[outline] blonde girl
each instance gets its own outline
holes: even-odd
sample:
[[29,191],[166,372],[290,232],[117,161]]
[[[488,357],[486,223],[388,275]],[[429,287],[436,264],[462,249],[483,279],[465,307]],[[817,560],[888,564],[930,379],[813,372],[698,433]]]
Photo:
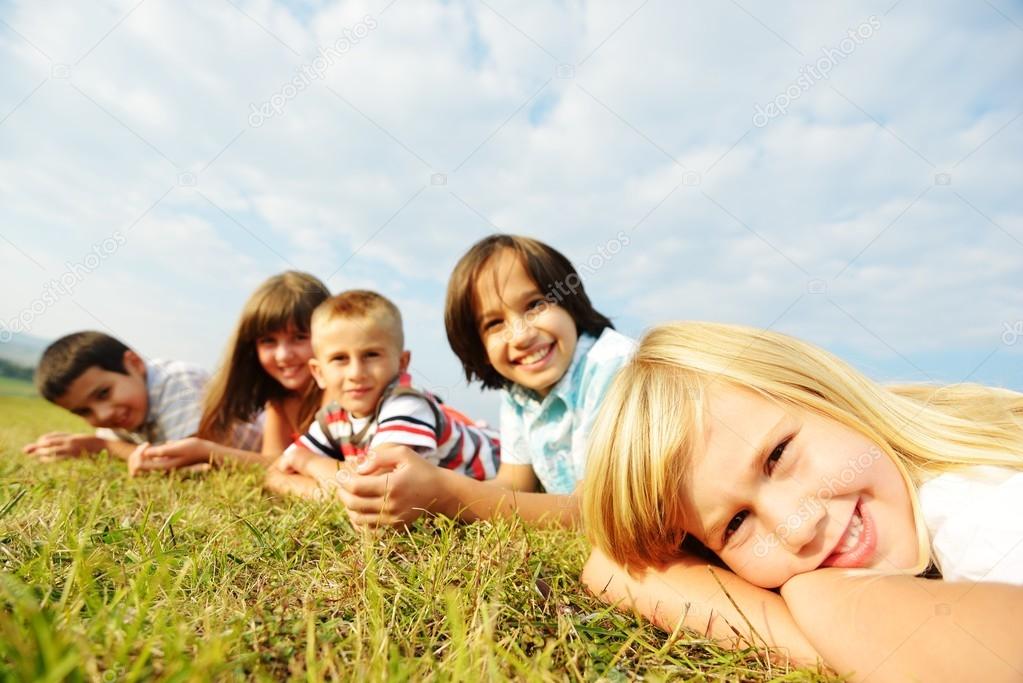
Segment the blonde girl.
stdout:
[[[308,366],[312,353],[309,330],[312,311],[330,295],[326,287],[317,277],[302,272],[286,271],[268,279],[257,288],[245,303],[227,347],[223,361],[207,387],[204,399],[204,410],[197,437],[139,451],[130,462],[133,472],[150,469],[171,469],[196,463],[226,459],[268,464],[307,428],[320,405],[321,393],[312,379]],[[262,414],[262,443],[239,443],[235,435]]]
[[[673,323],[652,329],[612,385],[591,440],[582,512],[603,573],[616,566],[631,576],[620,579],[650,600],[651,586],[637,577],[688,557],[685,544],[710,550],[741,579],[758,588],[779,588],[789,615],[773,607],[780,619],[790,618],[828,663],[858,671],[875,654],[880,666],[895,666],[914,676],[930,670],[948,675],[948,650],[926,645],[894,658],[895,639],[877,638],[875,650],[842,638],[843,629],[877,629],[883,619],[914,623],[913,600],[930,600],[940,582],[924,582],[932,591],[919,591],[913,577],[929,568],[947,579],[1023,583],[1023,396],[1012,391],[967,385],[944,387],[880,387],[826,351],[784,335],[740,326],[707,323]],[[1004,608],[985,615],[977,600],[1019,605],[1020,588],[985,584],[961,604],[965,613],[980,620],[962,646],[977,650],[977,634],[985,633],[1005,646],[1009,662],[1022,649],[1009,633],[992,628],[1006,619]],[[950,625],[939,632],[944,639],[962,636]],[[872,582],[870,590],[856,591],[862,581]],[[671,587],[685,593],[684,581]]]

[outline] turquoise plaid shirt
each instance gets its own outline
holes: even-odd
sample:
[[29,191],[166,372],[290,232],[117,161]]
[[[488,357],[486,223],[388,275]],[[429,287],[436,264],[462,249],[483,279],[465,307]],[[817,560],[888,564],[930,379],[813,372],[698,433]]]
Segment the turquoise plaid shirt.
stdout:
[[598,338],[583,334],[578,340],[572,362],[565,374],[544,398],[518,385],[503,390],[500,421],[502,463],[531,466],[547,493],[567,494],[572,492],[584,475],[586,442],[604,395],[618,369],[624,365],[635,349],[635,342],[607,327]]

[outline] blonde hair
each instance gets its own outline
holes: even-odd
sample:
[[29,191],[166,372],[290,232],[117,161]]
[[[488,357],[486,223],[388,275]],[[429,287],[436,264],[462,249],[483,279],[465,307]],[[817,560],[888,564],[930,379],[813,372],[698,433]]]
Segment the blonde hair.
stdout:
[[389,328],[399,351],[404,349],[403,323],[400,311],[394,303],[382,295],[369,290],[348,290],[326,299],[312,313],[312,327],[314,328],[313,345],[316,346],[315,328],[334,320],[370,319]]
[[929,538],[920,518],[915,487],[933,473],[968,465],[987,464],[1023,469],[1023,395],[1008,390],[962,384],[943,387],[920,385],[881,387],[825,350],[780,333],[733,325],[697,322],[663,324],[650,330],[641,341],[634,357],[618,374],[605,398],[590,438],[582,500],[584,523],[591,542],[631,571],[661,564],[679,556],[687,525],[683,497],[692,455],[703,441],[705,398],[711,385],[718,382],[756,392],[764,398],[814,411],[862,434],[891,458],[909,485],[920,546],[920,565],[911,571],[921,572],[930,560]]

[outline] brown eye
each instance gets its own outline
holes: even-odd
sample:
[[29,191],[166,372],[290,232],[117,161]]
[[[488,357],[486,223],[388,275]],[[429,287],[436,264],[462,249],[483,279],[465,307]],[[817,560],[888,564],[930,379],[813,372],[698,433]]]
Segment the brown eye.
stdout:
[[743,522],[748,515],[748,511],[743,510],[732,517],[725,530],[723,536],[723,543],[727,543],[730,538],[741,526]]
[[786,448],[791,441],[791,439],[786,439],[777,445],[768,457],[765,466],[766,473],[769,475],[773,472],[783,455]]

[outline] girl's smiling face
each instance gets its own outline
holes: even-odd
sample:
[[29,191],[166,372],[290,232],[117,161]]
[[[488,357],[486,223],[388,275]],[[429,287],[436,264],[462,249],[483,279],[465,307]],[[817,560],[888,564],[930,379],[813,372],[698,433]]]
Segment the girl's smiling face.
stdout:
[[309,361],[313,354],[310,334],[299,330],[292,325],[287,328],[263,335],[256,340],[257,357],[263,369],[286,389],[293,392],[304,390],[311,380]]
[[539,289],[515,253],[505,249],[493,256],[481,274],[476,285],[477,319],[481,338],[490,364],[505,379],[545,396],[567,371],[571,364],[578,339],[575,321],[565,309],[549,301]]
[[918,559],[919,547],[909,491],[899,468],[875,443],[834,420],[805,409],[773,402],[755,393],[722,383],[709,387],[705,400],[704,443],[693,456],[688,480],[683,484],[690,533],[720,557],[736,574],[761,587],[779,587],[792,576],[826,566],[868,568],[898,571],[914,567]]

